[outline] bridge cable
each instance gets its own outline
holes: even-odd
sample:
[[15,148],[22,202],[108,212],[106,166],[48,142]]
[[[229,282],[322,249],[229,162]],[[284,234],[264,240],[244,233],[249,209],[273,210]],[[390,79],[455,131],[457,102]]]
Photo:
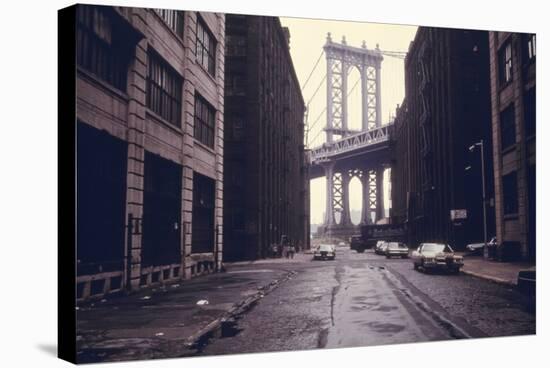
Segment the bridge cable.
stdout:
[[310,79],[319,63],[323,55],[324,51],[323,49],[321,52],[321,53],[318,58],[313,68],[310,73],[301,89],[303,91],[307,85]]
[[311,97],[308,101],[306,105],[309,105],[310,103],[313,99],[317,93],[318,92],[325,81],[327,77],[326,73],[320,83]]

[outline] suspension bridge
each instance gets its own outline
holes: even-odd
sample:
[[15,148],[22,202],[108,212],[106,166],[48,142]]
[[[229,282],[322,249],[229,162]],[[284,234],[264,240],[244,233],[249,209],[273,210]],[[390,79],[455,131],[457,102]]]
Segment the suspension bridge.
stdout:
[[[384,57],[399,61],[395,66],[401,70],[394,75],[401,75],[406,52],[381,50],[378,45],[373,49],[369,49],[364,41],[360,47],[349,46],[343,36],[341,43],[334,42],[329,33],[322,51],[302,87],[302,92],[308,91],[305,120],[306,124],[305,140],[308,151],[309,173],[310,179],[326,177],[326,205],[324,221],[321,231],[340,236],[349,236],[359,232],[359,227],[351,222],[349,183],[354,178],[359,178],[362,188],[361,219],[359,225],[376,223],[385,217],[383,190],[384,171],[391,167],[390,141],[393,124],[392,114],[388,114],[387,122],[382,121],[382,88],[381,70]],[[390,72],[389,90],[403,90],[403,78],[396,78],[392,81]],[[319,74],[321,62],[324,55],[326,62],[326,70],[322,78]],[[350,87],[349,80],[352,72],[358,75]],[[307,88],[314,79],[318,80],[314,88]],[[326,100],[320,93],[326,85]],[[402,92],[393,99],[401,101],[403,96]]]

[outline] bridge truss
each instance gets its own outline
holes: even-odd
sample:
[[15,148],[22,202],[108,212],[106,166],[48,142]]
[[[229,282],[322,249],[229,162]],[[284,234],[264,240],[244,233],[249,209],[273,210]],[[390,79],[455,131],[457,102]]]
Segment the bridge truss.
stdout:
[[[341,43],[334,43],[329,32],[324,49],[327,65],[326,79],[327,93],[326,118],[326,143],[309,151],[309,166],[322,167],[326,182],[326,209],[324,223],[324,229],[330,233],[350,235],[358,230],[351,222],[349,200],[349,183],[354,176],[362,182],[363,194],[361,217],[361,224],[370,224],[384,217],[383,192],[383,174],[386,167],[379,163],[357,164],[357,156],[367,156],[373,151],[388,150],[392,125],[381,125],[381,63],[384,55],[395,57],[402,57],[403,53],[381,51],[377,45],[375,49],[367,49],[365,43],[360,47],[348,46],[344,37]],[[348,92],[347,78],[351,68],[357,68],[360,75],[361,99],[361,131],[357,132],[349,129],[347,100]]]

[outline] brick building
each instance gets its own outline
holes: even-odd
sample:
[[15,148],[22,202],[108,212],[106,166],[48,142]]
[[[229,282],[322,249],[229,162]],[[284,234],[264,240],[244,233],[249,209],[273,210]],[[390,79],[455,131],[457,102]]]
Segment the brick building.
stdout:
[[[492,168],[490,157],[491,147],[491,128],[488,55],[489,49],[487,32],[467,30],[420,27],[410,47],[405,63],[405,101],[397,111],[393,133],[392,194],[392,219],[394,223],[407,223],[409,246],[414,246],[423,241],[447,242],[457,249],[463,249],[467,243],[483,241],[483,211],[480,152],[478,146],[472,153],[468,148],[483,138],[486,162],[485,168],[488,205],[488,236],[494,236],[494,215],[489,199],[493,197]],[[466,210],[467,218],[458,220],[451,218],[451,210]]]
[[304,103],[289,51],[289,30],[282,27],[278,18],[271,17],[234,15],[226,14],[225,121],[225,146],[224,165],[226,176],[224,184],[224,260],[254,259],[267,256],[270,244],[279,242],[283,234],[289,236],[292,242],[306,246],[309,239],[309,214],[308,183],[303,141],[304,127],[303,121]]
[[500,258],[521,258],[527,260],[535,260],[536,250],[536,35],[504,32],[489,32],[492,117],[493,152],[495,195],[496,233],[500,243],[499,254]]
[[[76,54],[77,208],[77,299],[81,300],[124,289],[136,289],[173,280],[184,279],[212,271],[222,259],[223,144],[224,50],[225,19],[223,14],[156,9],[79,5],[63,10],[73,12],[76,25]],[[73,122],[60,122],[60,128]]]

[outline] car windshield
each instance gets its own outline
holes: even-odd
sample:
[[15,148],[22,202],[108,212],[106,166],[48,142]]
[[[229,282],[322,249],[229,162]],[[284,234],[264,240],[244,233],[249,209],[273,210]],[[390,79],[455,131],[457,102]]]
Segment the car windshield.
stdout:
[[328,244],[322,244],[319,246],[319,250],[322,251],[332,251],[333,248],[332,245]]
[[449,245],[432,243],[428,243],[430,244],[424,244],[422,247],[422,252],[453,252]]
[[408,249],[406,245],[402,243],[392,242],[388,244],[388,248],[393,249]]

